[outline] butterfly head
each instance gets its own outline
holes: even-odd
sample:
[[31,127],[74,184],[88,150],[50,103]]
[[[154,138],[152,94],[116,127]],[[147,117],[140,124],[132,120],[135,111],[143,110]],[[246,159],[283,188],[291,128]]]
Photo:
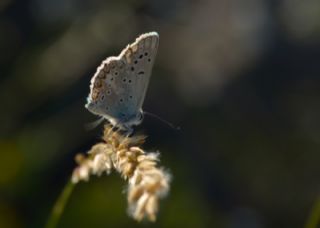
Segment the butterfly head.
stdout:
[[119,119],[117,123],[124,126],[124,128],[132,128],[130,127],[140,125],[144,118],[143,111],[141,110],[135,114],[131,116],[122,115]]
[[124,130],[127,130],[132,128],[132,126],[136,126],[140,124],[143,120],[144,116],[143,112],[141,109],[137,112],[130,115],[129,116],[127,112],[119,112],[117,115],[111,116],[107,114],[100,111],[100,109],[97,104],[96,104],[89,99],[86,105],[85,106],[89,111],[97,115],[101,116],[105,119],[109,121],[112,125],[120,128]]

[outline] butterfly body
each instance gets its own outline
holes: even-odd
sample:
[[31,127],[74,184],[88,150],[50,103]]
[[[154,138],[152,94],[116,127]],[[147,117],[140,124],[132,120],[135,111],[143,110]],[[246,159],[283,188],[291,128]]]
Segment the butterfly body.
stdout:
[[130,130],[133,125],[137,125],[141,123],[143,115],[142,107],[149,82],[153,65],[157,52],[159,37],[156,32],[152,32],[141,35],[137,38],[135,42],[129,45],[121,52],[119,56],[108,57],[98,68],[95,74],[91,80],[90,91],[87,101],[86,108],[91,112],[105,118],[113,125],[125,130]]

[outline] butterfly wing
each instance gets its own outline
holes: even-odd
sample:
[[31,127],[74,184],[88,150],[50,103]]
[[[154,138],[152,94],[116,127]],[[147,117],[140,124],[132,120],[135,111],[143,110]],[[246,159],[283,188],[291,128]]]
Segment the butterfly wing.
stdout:
[[94,76],[91,81],[90,89],[90,93],[88,98],[88,102],[86,108],[93,113],[104,117],[109,120],[113,124],[118,123],[121,118],[121,113],[125,111],[122,103],[124,103],[123,96],[125,92],[125,84],[121,83],[120,75],[126,75],[125,64],[119,57],[110,57],[105,60],[102,63],[98,68]]
[[118,57],[109,57],[98,67],[97,71],[91,81],[90,92],[87,105],[88,110],[96,114],[103,116],[109,120],[113,125],[118,124],[130,126],[139,122],[138,117],[142,106],[149,82],[154,61],[157,52],[159,37],[157,33],[153,32],[144,34],[137,38],[135,42],[125,48]]
[[123,59],[124,59],[128,68],[128,74],[133,83],[131,92],[133,96],[133,102],[139,111],[142,107],[148,86],[157,52],[158,48],[159,41],[159,37],[156,32],[152,32],[144,34],[137,38],[135,42],[127,47],[121,54]]

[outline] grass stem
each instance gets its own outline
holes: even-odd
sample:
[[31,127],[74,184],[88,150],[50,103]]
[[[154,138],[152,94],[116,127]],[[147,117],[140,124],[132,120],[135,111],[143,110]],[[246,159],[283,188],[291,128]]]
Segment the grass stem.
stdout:
[[57,200],[52,210],[49,218],[45,227],[46,228],[56,228],[58,224],[65,207],[72,192],[75,186],[75,184],[70,181],[68,181],[60,195]]

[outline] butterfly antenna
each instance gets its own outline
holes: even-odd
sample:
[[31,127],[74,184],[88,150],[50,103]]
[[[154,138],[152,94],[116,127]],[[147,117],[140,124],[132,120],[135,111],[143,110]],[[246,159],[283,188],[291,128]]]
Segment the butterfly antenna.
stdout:
[[144,114],[151,116],[159,120],[167,125],[172,128],[176,130],[180,130],[181,128],[178,126],[173,125],[173,124],[166,120],[162,118],[155,114],[149,112],[143,111]]

